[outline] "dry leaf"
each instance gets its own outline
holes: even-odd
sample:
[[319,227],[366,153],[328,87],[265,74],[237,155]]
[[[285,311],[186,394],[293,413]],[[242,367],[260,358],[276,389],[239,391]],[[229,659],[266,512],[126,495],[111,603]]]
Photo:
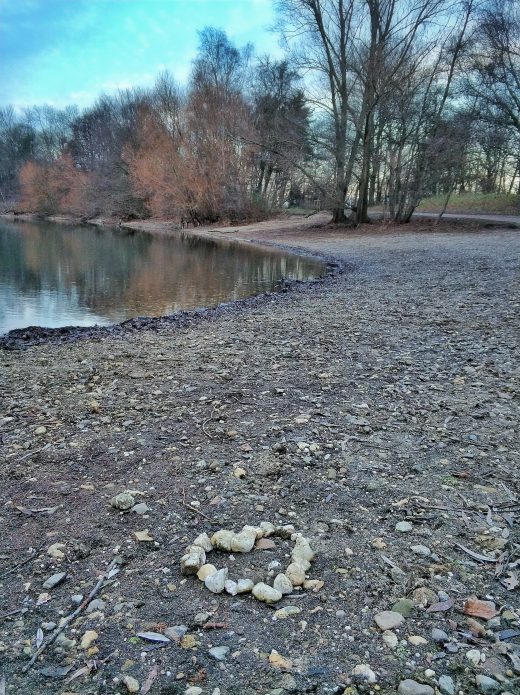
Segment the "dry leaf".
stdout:
[[284,657],[275,650],[273,649],[269,657],[269,661],[274,668],[285,669],[292,669],[292,661]]
[[154,540],[149,534],[148,529],[143,530],[145,531],[138,531],[134,532],[134,534],[137,540],[141,542],[150,542]]
[[463,612],[467,615],[482,618],[487,620],[497,616],[497,611],[494,602],[490,601],[484,601],[480,600],[475,597],[470,597],[465,602]]
[[449,599],[446,601],[440,602],[433,604],[426,609],[427,612],[443,612],[447,611],[453,607],[454,603],[453,599]]
[[37,650],[42,645],[44,638],[43,630],[39,627],[37,630],[35,643]]

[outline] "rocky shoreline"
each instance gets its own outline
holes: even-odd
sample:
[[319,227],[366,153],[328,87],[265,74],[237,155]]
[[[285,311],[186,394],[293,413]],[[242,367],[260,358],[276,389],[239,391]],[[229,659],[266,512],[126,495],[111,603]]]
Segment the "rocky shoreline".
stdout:
[[[42,694],[147,693],[166,695],[283,695],[287,693],[441,695],[516,692],[520,684],[519,519],[520,514],[518,325],[520,237],[517,232],[417,225],[403,233],[390,228],[346,232],[309,223],[280,231],[269,225],[234,235],[322,254],[347,269],[318,282],[242,303],[178,321],[160,320],[82,336],[82,340],[44,340],[25,349],[0,351],[0,467],[2,478],[0,524],[0,680],[7,693]],[[180,572],[185,551],[225,528],[240,538],[243,527],[262,529],[261,523],[303,534],[312,548],[312,569],[296,579],[291,592],[269,605],[246,594],[207,591],[203,581]],[[250,552],[210,551],[213,567],[227,566],[231,577],[270,587],[295,556],[292,533],[256,538]],[[127,493],[134,503],[123,510],[110,502]],[[306,590],[301,582],[319,582]]]

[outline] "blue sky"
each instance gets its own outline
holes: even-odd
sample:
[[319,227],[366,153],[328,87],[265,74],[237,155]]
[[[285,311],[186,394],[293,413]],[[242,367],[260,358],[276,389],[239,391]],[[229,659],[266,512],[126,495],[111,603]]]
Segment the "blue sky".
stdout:
[[0,0],[0,104],[12,104],[20,108],[33,104],[48,103],[59,107],[73,102],[83,107],[93,102],[98,94],[136,85],[150,85],[158,72],[167,69],[181,82],[186,81],[198,43],[197,31],[209,25],[224,29],[232,40],[239,46],[252,41],[258,53],[279,53],[278,38],[267,30],[274,18],[272,0]]

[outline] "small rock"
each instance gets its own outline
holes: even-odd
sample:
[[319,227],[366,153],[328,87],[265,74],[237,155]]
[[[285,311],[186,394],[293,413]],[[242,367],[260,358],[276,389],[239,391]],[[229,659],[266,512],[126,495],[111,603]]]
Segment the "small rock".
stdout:
[[437,594],[432,590],[426,587],[419,587],[415,589],[412,595],[413,601],[417,606],[424,607],[431,605],[437,602]]
[[214,593],[218,594],[223,592],[225,587],[225,582],[227,578],[228,574],[228,568],[226,567],[207,577],[204,582],[207,589]]
[[431,632],[431,637],[434,642],[440,643],[444,643],[449,641],[449,637],[447,633],[444,631],[438,628],[433,628]]
[[63,572],[54,574],[47,579],[43,584],[43,589],[51,589],[63,582],[66,576],[66,572]]
[[254,586],[254,582],[249,579],[239,579],[237,583],[237,594],[242,594],[251,592]]
[[274,614],[274,616],[279,619],[284,619],[291,616],[297,615],[301,613],[301,608],[295,606],[286,606],[278,610]]
[[210,613],[204,612],[199,612],[201,613],[197,613],[194,617],[194,622],[195,624],[200,626],[205,624],[210,619],[211,615]]
[[308,569],[314,557],[314,552],[311,547],[308,540],[302,536],[297,536],[295,539],[295,545],[292,551],[291,556],[293,562],[298,564],[305,569]]
[[[173,642],[179,643],[189,630],[188,626],[184,625],[176,625],[168,627],[164,630],[164,635]],[[210,617],[209,614],[202,614],[208,617],[204,619],[203,623],[207,622],[207,619]],[[195,616],[195,623],[196,621],[198,616]]]
[[39,426],[34,430],[35,435],[42,435],[46,434],[47,430],[48,429],[44,426]]
[[221,529],[212,535],[211,540],[212,547],[216,547],[222,550],[231,551],[231,543],[235,535],[233,532],[227,530]]
[[135,504],[135,498],[130,493],[126,492],[122,492],[114,496],[110,501],[110,505],[115,508],[124,511],[131,509]]
[[467,652],[466,653],[466,657],[474,666],[478,666],[481,660],[481,652],[476,649],[472,649]]
[[476,683],[478,687],[481,692],[486,694],[495,693],[501,690],[501,684],[497,681],[490,677],[482,674],[476,675]]
[[225,590],[229,595],[233,596],[237,595],[237,584],[235,581],[227,579],[225,582],[224,586]]
[[240,533],[234,534],[231,540],[231,550],[234,552],[246,553],[252,550],[256,541],[256,535],[255,531],[251,528],[244,528]]
[[405,620],[402,614],[397,612],[391,611],[382,611],[375,615],[374,619],[379,628],[383,631],[391,630],[403,624]]
[[71,596],[71,601],[73,605],[79,606],[82,602],[84,598],[85,597],[81,594],[76,594]]
[[415,606],[414,601],[410,599],[404,598],[400,598],[392,607],[392,611],[399,613],[406,618],[410,616]]
[[89,648],[92,644],[98,637],[98,633],[93,630],[87,630],[82,637],[80,643],[80,647],[85,650]]
[[210,552],[213,548],[211,541],[207,533],[202,533],[193,541],[193,545],[202,547],[205,552]]
[[217,646],[209,649],[209,654],[215,659],[219,661],[224,661],[226,657],[230,650],[229,646]]
[[203,564],[197,572],[197,578],[201,581],[205,581],[206,578],[214,574],[218,571],[214,565],[210,564]]
[[434,695],[434,689],[430,686],[426,684],[423,684],[411,679],[407,679],[402,681],[399,685],[398,690],[399,695]]
[[285,574],[279,573],[275,578],[273,583],[273,587],[283,595],[290,594],[293,590],[293,586],[291,582]]
[[282,599],[282,593],[266,584],[261,582],[253,586],[252,592],[253,596],[258,600],[269,604],[274,603]]
[[305,571],[299,564],[292,562],[287,568],[285,574],[287,578],[291,583],[293,587],[296,586],[301,586],[305,581]]
[[324,585],[324,581],[322,580],[315,579],[311,579],[309,580],[305,580],[303,584],[303,588],[307,590],[311,590],[315,593],[319,591]]
[[131,508],[131,511],[139,515],[143,515],[146,514],[149,510],[149,508],[147,504],[143,502],[136,504]]
[[421,646],[426,644],[429,642],[424,637],[416,635],[411,635],[413,636],[408,637],[408,642],[414,646]]
[[190,686],[185,690],[184,695],[202,695],[203,691],[203,689],[197,686]]
[[298,686],[296,680],[291,674],[285,673],[280,680],[279,684],[282,690],[289,692],[297,692]]
[[122,680],[122,681],[126,688],[129,693],[135,693],[139,692],[140,688],[139,682],[131,676],[125,675]]
[[441,675],[438,682],[440,691],[445,695],[455,695],[455,684],[453,680],[450,676],[446,675]]
[[422,557],[428,557],[431,555],[431,551],[427,546],[420,544],[416,545],[411,546],[411,550],[416,554]]
[[390,630],[386,630],[383,634],[382,636],[383,640],[388,647],[394,649],[398,644],[398,638],[396,634]]
[[66,545],[58,542],[51,545],[47,550],[47,554],[52,557],[56,559],[62,559],[66,556],[62,549],[65,549]]
[[276,529],[274,525],[273,524],[269,522],[264,521],[260,523],[259,527],[263,533],[263,537],[268,537],[274,534]]
[[397,531],[401,533],[404,533],[409,532],[413,530],[413,525],[410,523],[406,521],[401,521],[396,524],[395,529]]
[[359,664],[353,668],[352,674],[355,680],[371,683],[375,683],[377,679],[375,673],[368,664]]
[[181,572],[187,575],[192,574],[196,574],[198,571],[205,563],[206,558],[205,551],[199,546],[191,545],[188,551],[181,559]]
[[105,609],[106,605],[105,601],[101,599],[93,599],[89,604],[86,609],[86,613],[91,613],[95,611],[102,611]]
[[392,567],[390,571],[391,576],[393,581],[397,584],[401,585],[405,585],[407,581],[407,576],[405,572],[398,567]]

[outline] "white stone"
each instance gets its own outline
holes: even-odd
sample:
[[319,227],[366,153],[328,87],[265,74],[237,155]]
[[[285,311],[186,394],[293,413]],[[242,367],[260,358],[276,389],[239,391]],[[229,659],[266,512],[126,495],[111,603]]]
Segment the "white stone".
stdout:
[[197,575],[198,579],[204,582],[206,578],[216,573],[218,569],[212,564],[205,564],[198,570]]
[[353,668],[352,673],[355,679],[363,681],[370,683],[375,683],[377,679],[375,674],[368,664],[359,664]]
[[467,652],[466,653],[466,657],[473,665],[478,666],[481,660],[481,652],[476,649],[472,649]]
[[273,524],[269,522],[264,521],[260,523],[259,527],[262,531],[264,537],[268,537],[274,534],[276,529],[274,525]]
[[383,633],[382,638],[385,643],[389,648],[394,649],[398,644],[398,638],[396,634],[390,630],[387,630]]
[[214,593],[218,594],[223,592],[225,587],[225,582],[227,578],[228,574],[228,568],[226,567],[207,577],[204,582],[207,589]]
[[291,616],[297,615],[301,613],[301,608],[294,606],[286,606],[274,612],[275,617],[279,619],[284,619]]
[[196,574],[201,567],[205,564],[206,557],[205,552],[200,546],[190,546],[188,553],[181,558],[181,572],[184,574]]
[[305,578],[305,572],[303,568],[298,564],[293,562],[287,568],[285,574],[286,576],[293,586],[300,586],[304,584]]
[[401,625],[405,620],[403,616],[399,613],[392,611],[382,611],[374,616],[374,619],[379,628],[383,631],[391,630]]
[[226,551],[231,551],[231,542],[235,535],[232,531],[222,529],[213,534],[211,538],[211,543],[213,546]]
[[291,556],[293,562],[301,565],[303,569],[308,570],[310,566],[310,562],[314,559],[314,553],[307,539],[302,536],[297,536],[295,539],[295,546],[292,551]]
[[254,586],[254,582],[249,579],[239,579],[237,583],[237,594],[242,594],[251,592]]
[[258,600],[269,604],[274,603],[282,599],[282,593],[270,586],[264,583],[258,583],[253,587],[252,592],[253,596]]
[[282,593],[282,595],[289,594],[293,591],[293,586],[290,580],[289,580],[285,574],[279,573],[274,580],[273,585],[274,588]]
[[211,551],[213,548],[211,541],[207,533],[202,533],[194,540],[193,545],[202,547],[206,553]]
[[239,533],[234,535],[231,541],[231,550],[234,552],[246,553],[251,551],[256,541],[256,535],[255,530],[251,527],[245,528]]
[[237,588],[237,584],[235,581],[231,580],[227,579],[229,580],[226,580],[224,586],[225,590],[228,594],[233,596],[237,595],[238,591]]

